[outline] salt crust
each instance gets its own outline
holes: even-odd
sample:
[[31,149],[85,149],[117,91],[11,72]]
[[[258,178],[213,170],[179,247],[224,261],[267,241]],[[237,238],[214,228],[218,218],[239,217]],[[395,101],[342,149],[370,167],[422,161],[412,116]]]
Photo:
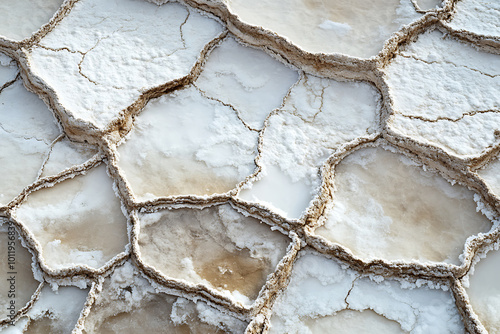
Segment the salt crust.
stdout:
[[459,30],[466,30],[479,35],[500,37],[500,22],[499,18],[500,4],[497,0],[462,0],[457,2],[455,15],[449,24],[453,28]]
[[197,87],[210,97],[231,105],[237,111],[239,116],[249,127],[259,130],[263,127],[264,121],[272,110],[281,106],[282,101],[289,89],[298,79],[298,73],[287,67],[260,50],[254,49],[241,45],[233,38],[227,38],[219,46],[215,48],[209,56],[202,72],[196,82]]
[[[325,20],[320,24],[322,27],[322,29],[326,29],[333,28],[333,30],[337,30],[335,31],[340,34],[351,31],[350,26],[337,22]],[[1,58],[0,61],[1,63]],[[46,89],[45,87],[44,90]]]
[[335,191],[332,202],[333,208],[328,214],[324,225],[315,230],[315,234],[322,236],[329,240],[346,246],[356,255],[367,261],[379,258],[390,261],[397,260],[428,262],[443,262],[460,265],[465,243],[468,237],[483,232],[487,232],[493,227],[489,219],[477,212],[473,192],[458,184],[452,185],[440,176],[430,171],[426,171],[404,156],[378,148],[365,148],[354,152],[342,160],[335,168]]
[[42,177],[56,175],[62,171],[84,162],[91,158],[96,152],[95,148],[89,145],[71,142],[61,134],[61,130],[52,113],[37,95],[27,91],[20,80],[16,80],[17,68],[11,58],[1,55],[0,60],[0,140],[3,144],[0,151],[0,174],[9,176],[0,179],[0,205],[6,205],[27,186]]
[[464,333],[463,327],[452,296],[450,292],[425,286],[418,287],[404,284],[393,280],[372,281],[369,277],[361,277],[355,272],[342,266],[333,260],[325,258],[315,253],[307,251],[295,262],[288,288],[279,297],[273,309],[273,315],[271,322],[270,333],[314,333],[307,325],[322,317],[335,317],[337,313],[346,309],[358,311],[371,310],[388,319],[398,322],[403,331],[414,333]]
[[496,55],[481,51],[445,35],[437,30],[433,30],[420,35],[417,41],[411,44],[396,57],[385,70],[396,114],[389,120],[389,124],[396,133],[414,138],[422,142],[432,144],[442,148],[447,152],[460,157],[478,156],[485,150],[498,143],[497,133],[500,129],[497,125],[499,117],[500,99],[496,92],[500,89],[500,58]]
[[500,306],[500,286],[497,273],[500,263],[500,252],[498,249],[498,243],[485,252],[480,260],[474,264],[467,277],[464,279],[467,293],[474,311],[478,316],[482,324],[489,333],[496,333],[500,331],[500,318],[497,312]]
[[425,11],[432,10],[437,8],[441,8],[442,6],[443,1],[441,0],[416,0],[416,2],[420,9]]
[[479,176],[484,179],[486,183],[491,190],[496,196],[500,198],[500,162],[499,157],[495,157],[497,158],[492,159],[489,163],[482,168],[476,171]]
[[235,111],[222,103],[206,98],[194,85],[150,101],[142,113],[136,118],[135,127],[128,136],[126,142],[118,147],[118,165],[123,172],[137,198],[142,200],[165,196],[190,194],[201,195],[228,192],[255,170],[254,160],[257,154],[257,133],[246,128],[244,124],[239,120]]
[[[69,14],[28,53],[28,61],[32,71],[52,89],[57,97],[58,102],[64,106],[65,112],[102,130],[120,116],[121,112],[139,98],[143,92],[166,83],[188,75],[205,45],[219,35],[222,31],[221,25],[191,9],[177,3],[169,3],[160,7],[138,0],[113,1],[81,0],[76,3]],[[59,73],[58,77],[52,74]]]
[[8,13],[8,15],[4,15],[0,21],[0,35],[9,39],[19,41],[29,37],[43,25],[48,22],[63,2],[63,0],[5,0],[0,2],[0,13]]
[[55,291],[51,289],[49,285],[45,285],[40,292],[38,299],[28,313],[24,316],[13,326],[6,327],[0,332],[8,334],[35,333],[71,333],[77,322],[86,300],[89,289],[81,289],[74,287],[60,287]]
[[35,237],[42,251],[42,256],[47,266],[53,269],[60,269],[78,265],[85,265],[95,268],[99,268],[116,255],[124,250],[124,246],[128,243],[126,218],[122,214],[120,201],[116,197],[112,187],[112,181],[106,173],[105,165],[101,165],[92,170],[85,175],[61,182],[54,187],[40,190],[31,194],[28,198],[15,212],[17,218]]
[[403,26],[419,18],[410,0],[379,0],[367,2],[362,0],[356,1],[337,1],[289,0],[277,2],[262,0],[250,2],[242,0],[231,0],[226,2],[231,11],[237,15],[243,21],[255,26],[259,26],[276,33],[306,51],[314,53],[341,53],[356,57],[367,58],[377,55],[381,50],[385,42],[392,34]]
[[279,261],[283,258],[290,240],[278,232],[272,232],[269,227],[252,218],[242,216],[228,205],[224,205],[201,210],[185,209],[162,211],[140,216],[141,228],[139,243],[141,257],[147,265],[152,266],[166,276],[183,280],[193,284],[201,283],[242,304],[249,305],[255,300],[266,280],[266,276],[274,271]]
[[[362,137],[368,137],[378,131],[379,100],[380,96],[374,88],[364,82],[339,82],[304,74],[285,99],[283,107],[270,116],[262,136],[262,148],[258,164],[262,167],[262,171],[255,180],[245,186],[238,196],[242,199],[263,204],[289,218],[299,218],[315,194],[321,183],[320,168],[329,156],[341,146]],[[288,196],[281,196],[284,192]]]
[[150,333],[178,332],[183,333],[243,333],[247,324],[229,315],[224,314],[201,301],[193,302],[182,297],[157,292],[146,279],[142,278],[130,262],[126,262],[123,266],[117,268],[109,278],[105,281],[101,292],[97,298],[91,312],[85,321],[85,329],[82,333],[101,333],[106,331],[125,333],[136,333],[142,329]]

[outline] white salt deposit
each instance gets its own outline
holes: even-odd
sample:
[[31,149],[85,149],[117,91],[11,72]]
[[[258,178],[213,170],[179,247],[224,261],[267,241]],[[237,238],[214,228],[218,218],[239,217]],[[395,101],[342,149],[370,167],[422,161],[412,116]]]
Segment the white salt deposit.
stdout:
[[150,102],[145,109],[136,119],[135,128],[128,137],[127,141],[118,148],[119,158],[119,166],[123,171],[135,194],[140,199],[176,195],[210,195],[216,193],[224,193],[232,189],[255,170],[254,160],[257,153],[258,134],[246,128],[238,118],[235,111],[219,102],[204,97],[196,88],[192,87],[163,96]]
[[43,25],[49,22],[49,21],[63,2],[63,0],[2,0],[0,3],[0,13],[4,13],[0,22],[0,35],[9,39],[16,40],[21,40],[29,37]]
[[[216,22],[178,3],[169,3],[159,7],[140,0],[113,1],[83,0],[76,3],[70,13],[30,52],[28,58],[32,71],[56,92],[58,100],[69,114],[102,129],[119,116],[121,111],[137,100],[144,91],[188,75],[204,46],[222,32],[222,27]],[[60,73],[56,77],[52,73]]]
[[270,117],[268,125],[264,131],[260,164],[263,170],[256,180],[242,190],[238,196],[244,200],[257,202],[278,210],[289,218],[299,218],[316,192],[321,183],[320,168],[326,160],[337,148],[358,138],[370,135],[377,131],[379,94],[369,84],[358,82],[341,82],[304,75],[297,85],[293,87],[282,108]]
[[366,260],[378,258],[393,260],[446,262],[460,265],[459,257],[462,253],[467,238],[480,232],[487,232],[491,227],[491,222],[477,210],[473,192],[458,184],[452,185],[435,173],[427,172],[403,156],[378,148],[366,148],[352,153],[335,167],[335,190],[332,203],[333,207],[324,226],[317,229],[315,233],[331,241],[344,245],[356,255]]
[[[290,282],[287,288],[278,298],[273,309],[270,333],[322,333],[321,329],[327,324],[345,324],[352,328],[372,325],[371,329],[380,328],[397,333],[463,333],[463,326],[451,293],[438,289],[431,289],[427,287],[419,287],[405,286],[396,281],[388,280],[377,283],[365,277],[361,278],[353,271],[341,266],[336,262],[314,253],[306,252],[295,262]],[[352,323],[350,317],[354,317],[357,323]],[[361,311],[360,315],[351,311]],[[346,313],[346,309],[353,310]]]
[[243,0],[232,0],[227,2],[232,12],[238,15],[244,22],[270,30],[287,39],[307,51],[315,53],[340,53],[363,58],[368,58],[376,55],[381,51],[385,41],[403,25],[408,24],[421,16],[415,12],[410,0],[377,0],[373,1],[355,0],[329,0],[325,1],[311,0],[288,0],[280,1],[258,0],[250,2]]

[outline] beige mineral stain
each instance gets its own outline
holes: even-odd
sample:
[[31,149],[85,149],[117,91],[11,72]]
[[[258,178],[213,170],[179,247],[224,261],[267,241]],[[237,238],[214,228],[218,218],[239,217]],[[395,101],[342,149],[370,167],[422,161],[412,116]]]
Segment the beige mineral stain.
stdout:
[[167,276],[186,280],[193,283],[203,283],[224,292],[245,296],[250,299],[256,298],[268,275],[273,271],[278,262],[284,255],[289,239],[277,232],[272,232],[269,228],[255,219],[241,216],[228,205],[198,210],[179,209],[141,216],[142,226],[139,241],[141,255],[145,263],[154,267]]
[[388,319],[378,314],[371,310],[358,311],[346,309],[339,312],[334,315],[313,319],[308,319],[304,320],[304,324],[308,327],[312,334],[320,334],[327,333],[335,329],[336,334],[369,333],[402,334],[410,333],[406,331],[403,331],[399,323]]
[[403,156],[378,148],[366,148],[355,152],[343,160],[335,169],[335,190],[332,210],[325,225],[317,229],[315,233],[335,242],[342,244],[364,259],[382,258],[388,260],[413,260],[443,262],[459,264],[458,256],[463,252],[465,241],[469,236],[488,231],[491,227],[491,222],[484,216],[476,211],[476,204],[473,199],[473,192],[460,185],[452,185],[436,174],[427,172]]
[[130,183],[136,195],[141,199],[152,199],[172,195],[208,195],[225,193],[233,189],[238,182],[238,179],[232,175],[218,175],[213,171],[202,161],[198,161],[194,158],[184,157],[166,157],[160,153],[155,151],[146,153],[145,158],[150,160],[139,167],[136,162],[125,159],[120,165],[125,171],[126,178]]
[[124,250],[124,246],[128,243],[127,232],[127,222],[121,210],[121,205],[112,188],[112,181],[106,173],[106,167],[102,164],[83,175],[62,182],[51,188],[44,189],[31,194],[27,200],[16,211],[17,217],[30,231],[41,245],[43,258],[51,268],[60,268],[80,264],[85,264],[96,268],[101,266],[111,258]]
[[478,316],[481,322],[489,333],[500,333],[500,315],[498,311],[500,307],[500,282],[498,278],[498,270],[500,267],[500,251],[491,251],[486,254],[486,258],[481,259],[474,267],[473,271],[469,278],[469,287],[466,289],[473,309]]
[[[83,333],[88,334],[111,334],[115,333],[134,334],[139,332],[152,333],[192,334],[215,333],[219,334],[226,333],[217,327],[203,323],[197,319],[188,318],[186,323],[178,324],[173,323],[171,319],[172,305],[176,300],[176,298],[168,295],[155,295],[151,297],[146,297],[146,301],[142,303],[139,307],[134,307],[130,312],[120,312],[102,320],[96,328],[84,330]],[[108,307],[113,307],[111,303]]]
[[259,0],[251,2],[243,0],[228,0],[227,2],[231,10],[239,16],[243,21],[275,32],[307,51],[317,53],[341,53],[364,58],[375,56],[382,48],[387,39],[404,24],[407,24],[421,16],[416,13],[410,0],[377,0],[373,1],[353,0],[291,0],[277,1]]
[[[40,283],[34,279],[31,266],[32,264],[32,256],[27,249],[22,246],[18,235],[13,226],[9,227],[8,223],[4,223],[0,228],[0,250],[4,253],[0,260],[0,319],[6,318],[10,313],[9,309],[11,300],[15,302],[14,310],[16,312],[23,308],[31,298]],[[10,280],[13,275],[15,280]],[[9,296],[12,292],[15,296]],[[13,247],[9,250],[9,246]],[[13,271],[15,274],[11,274]]]
[[176,296],[157,292],[137,271],[131,263],[127,262],[116,270],[104,283],[94,305],[84,323],[83,334],[106,334],[117,333],[132,334],[141,332],[150,333],[196,334],[211,333],[235,333],[242,332],[246,326],[244,322],[223,314],[200,301],[196,303]]
[[208,281],[217,288],[232,291],[236,290],[247,296],[257,296],[266,278],[266,269],[270,270],[270,262],[263,259],[257,259],[251,258],[248,250],[243,250],[236,253],[232,253],[221,250],[216,258],[213,258],[212,253],[201,261],[196,261],[195,267],[201,268],[196,271],[202,278]]
[[3,15],[2,20],[0,20],[0,35],[14,40],[21,40],[28,37],[51,19],[54,14],[62,4],[64,0],[2,0],[0,3],[0,11]]

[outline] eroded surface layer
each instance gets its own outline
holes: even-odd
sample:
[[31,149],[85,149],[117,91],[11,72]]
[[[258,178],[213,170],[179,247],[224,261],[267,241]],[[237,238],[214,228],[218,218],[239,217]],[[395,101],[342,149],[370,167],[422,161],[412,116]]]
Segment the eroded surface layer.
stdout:
[[340,146],[361,137],[365,137],[377,131],[378,111],[378,102],[379,96],[376,90],[366,83],[350,82],[341,82],[304,75],[286,99],[283,108],[269,118],[268,124],[264,132],[262,144],[263,148],[259,163],[263,169],[259,176],[246,186],[238,196],[243,199],[263,204],[289,218],[299,218],[315,194],[321,183],[320,169],[325,160]]
[[450,23],[451,27],[458,30],[466,30],[480,35],[500,37],[500,21],[499,17],[500,7],[500,3],[495,0],[462,0],[457,3],[456,8],[456,13],[453,19]]
[[230,105],[237,111],[240,118],[250,127],[254,129],[261,129],[265,119],[272,110],[281,106],[282,101],[288,90],[298,79],[297,72],[293,71],[260,50],[244,47],[232,38],[227,38],[209,56],[202,73],[196,82],[196,86],[207,96]]
[[[169,3],[159,7],[140,0],[113,1],[83,0],[76,3],[70,13],[35,47],[29,53],[28,60],[34,74],[40,77],[57,95],[60,109],[75,117],[100,128],[105,128],[108,123],[119,116],[123,110],[149,89],[188,75],[205,45],[221,33],[222,28],[216,21],[201,15],[197,12],[177,3]],[[56,77],[52,73],[60,73]]]
[[362,0],[351,1],[339,0],[320,1],[316,0],[288,0],[279,2],[263,0],[250,2],[242,0],[228,0],[227,3],[231,10],[245,22],[270,30],[287,39],[306,51],[317,53],[342,53],[352,56],[366,58],[377,55],[388,38],[403,25],[407,24],[421,16],[416,13],[410,0],[379,0],[367,2]]
[[[8,316],[13,315],[22,308],[23,308],[30,299],[40,283],[34,279],[31,266],[32,264],[32,256],[26,248],[22,247],[18,234],[13,225],[6,222],[0,221],[3,225],[0,225],[0,249],[4,250],[5,256],[0,257],[0,291],[3,291],[0,295],[0,319],[4,319]],[[11,307],[11,301],[15,303]]]
[[349,248],[357,255],[365,259],[381,258],[391,260],[443,261],[448,263],[459,264],[459,255],[463,252],[466,239],[475,234],[488,231],[491,227],[491,222],[484,216],[476,211],[473,192],[460,185],[452,185],[435,173],[427,172],[404,156],[390,152],[380,148],[367,148],[354,152],[335,167],[335,190],[332,209],[324,226],[317,229],[315,233]]
[[255,167],[254,160],[257,154],[258,133],[248,129],[239,119],[235,111],[219,102],[206,98],[194,85],[190,87],[161,97],[150,102],[136,120],[135,127],[124,144],[118,148],[119,158],[119,165],[137,197],[142,200],[174,195],[210,195],[216,193],[221,194],[229,191],[254,171]]
[[83,333],[90,334],[107,334],[116,333],[133,334],[138,332],[183,334],[226,333],[243,333],[246,326],[244,322],[223,313],[200,301],[195,303],[181,297],[156,292],[146,280],[138,275],[132,264],[128,263],[117,269],[105,282],[101,292],[85,322]]
[[445,36],[440,31],[435,30],[420,35],[415,43],[411,44],[396,57],[385,70],[396,113],[390,121],[390,126],[399,134],[413,137],[420,141],[438,146],[450,153],[460,156],[477,155],[487,148],[498,142],[500,98],[497,93],[500,88],[500,56],[480,51],[471,46]]
[[63,0],[3,0],[0,4],[0,12],[5,14],[0,21],[0,36],[6,37],[13,40],[21,40],[29,37],[43,25],[49,22],[52,17],[59,7],[63,2]]
[[100,267],[117,254],[124,251],[124,246],[128,243],[127,232],[127,221],[121,210],[121,205],[112,188],[112,180],[107,176],[105,165],[100,165],[86,174],[61,182],[52,188],[42,189],[31,194],[26,201],[16,211],[16,215],[19,221],[26,226],[40,244],[43,258],[48,266],[53,269],[58,269],[81,264],[96,268]]
[[170,210],[141,216],[141,230],[139,242],[141,256],[147,264],[154,267],[166,276],[185,280],[191,283],[200,283],[216,289],[221,293],[231,297],[241,303],[248,304],[257,297],[266,280],[267,275],[273,272],[277,264],[284,255],[290,240],[279,232],[272,232],[269,227],[255,219],[243,216],[227,205],[223,205],[201,210],[189,209]]
[[271,322],[270,333],[322,333],[321,330],[326,324],[345,323],[352,328],[367,326],[378,327],[393,333],[464,333],[464,328],[450,292],[440,289],[433,289],[424,286],[418,287],[392,280],[373,280],[367,277],[362,277],[334,261],[313,253],[306,252],[295,262],[290,282],[286,290],[278,297]]
[[496,333],[500,332],[500,315],[498,311],[500,307],[500,283],[498,279],[498,269],[500,266],[500,250],[495,250],[487,253],[485,258],[483,258],[475,265],[468,278],[469,281],[467,291],[473,309],[478,316],[483,326],[487,329],[488,333]]

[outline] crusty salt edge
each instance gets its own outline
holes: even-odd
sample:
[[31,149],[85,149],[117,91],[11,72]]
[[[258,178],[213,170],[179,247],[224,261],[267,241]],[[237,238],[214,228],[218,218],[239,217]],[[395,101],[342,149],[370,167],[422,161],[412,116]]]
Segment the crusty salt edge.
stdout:
[[101,276],[93,282],[84,306],[81,312],[75,327],[71,333],[74,334],[81,334],[85,327],[85,318],[89,315],[91,310],[99,295],[102,290],[103,284],[105,278]]
[[289,268],[295,256],[300,240],[295,234],[291,235],[292,241],[287,251],[287,255],[278,263],[273,273],[270,274],[266,283],[261,289],[257,298],[250,306],[244,305],[231,297],[216,290],[202,283],[194,284],[184,280],[171,278],[163,274],[152,265],[145,263],[142,259],[139,244],[140,226],[136,211],[131,213],[133,225],[131,232],[132,258],[141,271],[152,281],[158,282],[162,286],[172,289],[180,290],[185,292],[193,298],[197,296],[201,296],[212,304],[216,304],[224,307],[232,312],[240,314],[249,317],[258,312],[269,304],[274,299],[277,292],[282,286],[283,278],[287,276]]
[[[403,28],[387,41],[378,56],[367,60],[337,54],[329,55],[307,53],[277,35],[263,29],[247,25],[231,12],[220,2],[204,0],[188,0],[188,4],[199,9],[208,11],[224,22],[229,30],[246,43],[259,47],[278,58],[308,72],[336,79],[350,79],[371,81],[383,95],[382,124],[387,124],[388,117],[393,113],[391,100],[382,72],[377,68],[388,63],[398,48],[414,39],[418,34],[434,27],[445,30],[452,36],[471,43],[488,52],[500,53],[498,38],[493,36],[480,36],[469,32],[453,30],[443,21],[452,18],[455,1],[446,1],[442,9],[433,10],[417,21]],[[114,149],[101,142],[99,138],[105,132],[95,131],[86,123],[75,120],[66,114],[63,106],[57,105],[55,94],[46,87],[38,83],[23,59],[24,52],[19,48],[27,48],[37,42],[67,14],[76,1],[66,1],[50,22],[28,39],[20,43],[0,38],[0,49],[12,56],[25,66],[21,72],[25,84],[39,95],[55,110],[63,109],[56,114],[68,135],[79,140],[99,141],[109,161],[108,170],[117,184],[118,191],[125,199],[125,206],[154,210],[160,207],[190,205],[201,207],[228,201],[241,212],[246,210],[249,215],[275,223],[282,230],[298,230],[297,234],[311,243],[314,248],[343,260],[359,270],[381,273],[385,276],[443,278],[449,276],[450,266],[436,266],[429,269],[418,264],[377,262],[368,264],[355,257],[345,248],[312,238],[309,231],[302,232],[298,221],[287,220],[258,204],[251,204],[231,197],[234,191],[220,196],[199,196],[167,197],[154,202],[136,203],[132,193],[124,178],[120,177],[114,156]],[[386,125],[381,135],[401,152],[413,152],[427,165],[437,170],[448,179],[457,180],[480,194],[483,202],[498,214],[499,199],[479,176],[468,168],[482,166],[500,151],[498,146],[469,159],[456,158],[438,147],[400,136]],[[133,116],[140,112],[148,100],[188,84],[183,81],[157,88],[128,107],[122,118],[108,128],[112,142],[117,142],[132,126]],[[30,192],[61,181],[66,177],[74,177],[76,170],[52,180],[45,178],[17,197],[9,208],[2,208],[1,216],[9,217],[11,208],[19,205]],[[475,253],[484,244],[498,239],[500,233],[497,229],[479,238],[468,240],[465,249],[469,266]],[[315,219],[322,216],[322,204],[332,189],[322,188],[312,207],[308,208],[304,219],[308,225],[315,225]],[[476,320],[467,300],[460,304],[457,297],[457,304],[469,332],[482,325],[469,325]],[[89,275],[85,267],[68,271],[65,275]],[[322,179],[332,178],[328,170],[333,165],[325,164],[322,170]],[[249,330],[262,322],[262,316],[260,312],[252,322]],[[34,240],[28,235],[20,233],[32,247]],[[348,152],[359,145],[353,145],[342,152]],[[464,288],[454,280],[457,287],[454,292]],[[199,63],[198,74],[204,64]],[[42,260],[38,251],[37,261]],[[42,267],[45,275],[48,269]],[[251,176],[257,176],[258,170]],[[76,123],[73,129],[72,122]]]
[[8,54],[13,51],[25,46],[31,45],[38,42],[41,39],[57,25],[72,9],[74,4],[80,0],[65,0],[49,21],[43,25],[30,36],[20,41],[16,41],[0,35],[0,51],[4,51]]

